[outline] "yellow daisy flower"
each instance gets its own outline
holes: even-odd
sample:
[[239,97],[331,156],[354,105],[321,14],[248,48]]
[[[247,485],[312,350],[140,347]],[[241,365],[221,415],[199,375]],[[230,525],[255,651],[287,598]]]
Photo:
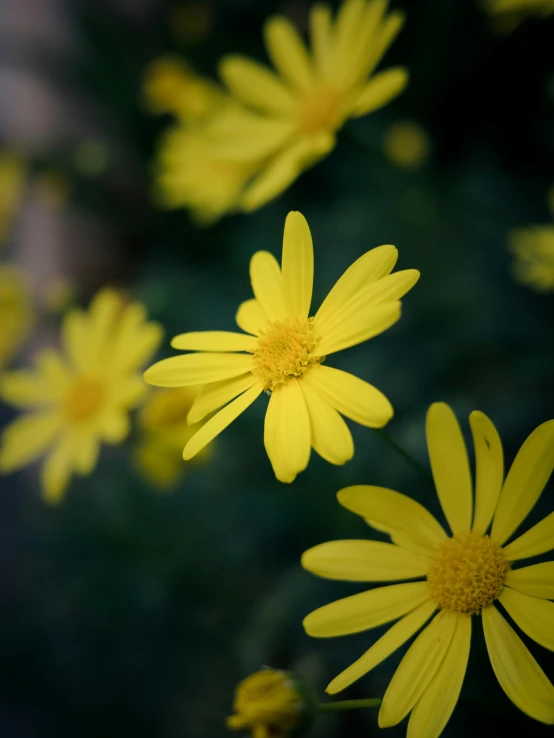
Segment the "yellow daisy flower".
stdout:
[[96,465],[101,442],[116,444],[124,440],[129,430],[128,412],[141,401],[146,390],[138,371],[158,347],[163,332],[156,323],[147,322],[144,307],[138,303],[125,304],[116,291],[105,288],[96,295],[88,312],[74,308],[65,318],[62,329],[63,353],[48,349],[38,352],[35,370],[14,371],[3,376],[0,382],[0,397],[6,402],[29,411],[4,428],[0,448],[0,473],[10,473],[27,465],[47,452],[41,475],[42,488],[46,500],[53,503],[60,500],[73,473],[88,476]]
[[554,291],[554,225],[543,226],[516,230],[511,234],[509,245],[511,250],[515,257],[513,269],[515,278],[520,282],[540,292]]
[[247,108],[235,127],[230,127],[217,144],[225,154],[244,161],[267,160],[260,173],[248,184],[240,201],[241,209],[252,211],[279,195],[305,170],[327,155],[335,145],[337,132],[349,118],[361,117],[386,105],[405,88],[409,76],[405,68],[397,67],[375,74],[375,70],[403,24],[403,15],[397,12],[387,15],[387,0],[344,0],[334,21],[329,6],[316,4],[310,12],[311,51],[307,50],[297,30],[289,20],[280,16],[271,18],[265,25],[265,40],[268,53],[276,69],[275,73],[263,65],[246,57],[231,55],[224,58],[220,66],[220,73],[232,95]]
[[398,121],[391,124],[386,130],[383,142],[384,153],[391,162],[400,168],[409,169],[416,169],[422,166],[427,160],[429,156],[430,146],[429,136],[423,127],[412,121]]
[[398,257],[395,246],[382,246],[365,253],[340,278],[314,316],[310,318],[313,278],[313,250],[311,234],[306,220],[300,213],[291,212],[285,222],[281,267],[270,252],[262,251],[255,253],[250,264],[250,276],[255,298],[242,303],[236,315],[237,324],[245,333],[214,331],[186,333],[173,339],[172,346],[177,349],[197,352],[167,359],[156,364],[145,373],[146,381],[159,387],[203,386],[188,416],[189,423],[197,422],[213,411],[219,410],[186,444],[183,454],[184,460],[189,460],[252,404],[263,391],[270,394],[264,429],[265,447],[277,478],[284,482],[292,482],[308,465],[311,448],[332,464],[344,464],[354,455],[352,436],[341,414],[367,427],[382,427],[391,419],[394,410],[380,391],[355,376],[322,364],[326,356],[372,338],[392,326],[400,317],[400,298],[410,290],[419,278],[417,269],[390,274]]
[[20,202],[26,175],[27,165],[21,157],[11,152],[0,152],[0,244],[6,239],[9,234],[13,219]]
[[369,650],[328,685],[327,692],[334,694],[348,687],[401,646],[432,618],[407,651],[386,690],[379,713],[380,727],[394,726],[410,714],[407,733],[410,738],[436,738],[442,733],[458,700],[468,661],[473,615],[480,613],[490,660],[499,683],[513,703],[532,718],[554,725],[554,688],[529,651],[496,606],[498,601],[523,632],[545,647],[554,651],[554,570],[554,561],[512,569],[513,563],[554,549],[554,512],[514,540],[508,542],[538,500],[554,467],[554,419],[542,424],[526,439],[504,480],[503,450],[498,432],[487,416],[475,410],[469,417],[476,457],[475,504],[472,499],[471,473],[465,443],[454,413],[445,403],[435,403],[428,410],[426,428],[428,450],[438,497],[451,531],[449,536],[436,519],[416,501],[393,490],[368,486],[349,487],[338,492],[339,504],[364,518],[369,525],[390,535],[392,543],[362,540],[334,541],[317,546],[304,553],[301,564],[310,571],[325,578],[365,582],[397,581],[426,578],[422,580],[379,587],[324,606],[308,615],[303,623],[309,636],[331,637],[360,632],[398,620]]
[[4,368],[28,338],[34,321],[34,310],[26,280],[22,271],[10,264],[0,264],[0,369]]

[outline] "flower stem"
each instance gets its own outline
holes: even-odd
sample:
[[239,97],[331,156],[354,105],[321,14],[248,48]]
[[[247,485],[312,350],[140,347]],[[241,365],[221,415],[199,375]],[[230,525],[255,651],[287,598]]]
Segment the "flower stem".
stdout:
[[369,698],[365,699],[351,700],[320,703],[318,704],[317,711],[320,713],[325,712],[346,711],[355,709],[380,706],[381,702],[381,698]]
[[426,482],[433,481],[431,473],[416,459],[391,437],[388,432],[382,429],[375,429],[377,434],[408,462]]

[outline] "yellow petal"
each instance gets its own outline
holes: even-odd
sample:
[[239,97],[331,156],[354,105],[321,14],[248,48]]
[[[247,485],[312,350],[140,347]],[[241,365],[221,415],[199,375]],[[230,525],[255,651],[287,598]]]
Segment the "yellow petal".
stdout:
[[514,589],[531,596],[549,599],[554,599],[554,561],[550,561],[516,569],[510,569],[507,573],[505,579],[505,584]]
[[409,78],[409,74],[406,68],[400,67],[393,67],[377,74],[368,82],[355,99],[351,111],[351,116],[355,118],[363,116],[373,112],[385,106],[400,94],[406,88]]
[[315,637],[331,637],[351,634],[370,629],[399,618],[429,599],[429,589],[426,582],[396,584],[374,589],[342,599],[322,607],[309,614],[302,622],[308,635]]
[[77,473],[84,476],[91,474],[97,462],[100,448],[96,434],[86,434],[75,440],[74,449],[74,468]]
[[354,453],[354,446],[351,432],[340,414],[319,396],[317,392],[303,378],[299,382],[305,398],[310,418],[311,434],[311,442],[314,449],[321,457],[330,463],[341,466],[352,458]]
[[326,690],[329,694],[335,694],[346,688],[366,674],[406,642],[416,631],[420,629],[436,610],[436,605],[433,601],[427,600],[412,610],[396,623],[379,639],[354,663],[331,681]]
[[275,474],[279,481],[287,483],[293,482],[297,475],[306,468],[309,462],[311,446],[310,420],[304,396],[298,382],[294,377],[283,384],[279,385],[273,390],[266,413],[264,431],[264,444]]
[[502,442],[494,425],[484,413],[475,411],[470,414],[469,420],[473,437],[476,461],[475,509],[472,529],[477,533],[484,534],[487,530],[492,520],[502,486],[504,471]]
[[313,86],[314,78],[311,60],[304,44],[297,30],[288,19],[282,16],[276,16],[268,20],[264,27],[265,40],[268,52],[274,65],[282,77],[293,87],[299,90],[305,90]]
[[52,349],[44,349],[37,354],[36,363],[40,374],[44,376],[45,381],[54,388],[55,387],[57,392],[62,393],[66,390],[68,385],[72,380],[72,375],[66,363],[59,353]]
[[498,598],[500,602],[517,625],[532,639],[544,647],[552,651],[554,650],[554,603],[544,599],[529,595],[504,587]]
[[250,278],[256,300],[269,321],[283,320],[287,316],[283,294],[283,287],[281,271],[278,262],[271,253],[264,251],[254,253],[250,263]]
[[324,77],[332,67],[333,63],[334,49],[334,38],[331,15],[331,11],[328,5],[317,4],[311,7],[309,19],[310,27],[310,37],[315,69],[320,77]]
[[513,561],[538,555],[554,549],[554,512],[553,512],[512,542],[503,548],[504,554],[509,561]]
[[302,214],[298,212],[290,212],[286,219],[284,233],[282,253],[282,277],[284,302],[290,316],[307,318],[309,314],[312,295],[314,268],[314,259],[312,239],[308,223]]
[[241,303],[235,317],[237,324],[242,330],[255,336],[259,336],[260,332],[264,330],[267,326],[268,320],[258,301],[254,299],[250,299]]
[[243,412],[250,406],[263,391],[263,385],[256,384],[237,398],[227,405],[203,425],[188,442],[185,447],[183,453],[184,460],[188,460],[193,457],[218,435]]
[[315,321],[323,330],[331,318],[343,308],[345,304],[361,290],[376,281],[389,274],[394,267],[398,257],[398,250],[393,245],[383,245],[369,251],[355,261],[344,273],[335,284],[316,313]]
[[251,212],[266,204],[277,197],[289,187],[298,177],[302,172],[311,167],[323,158],[334,148],[336,140],[334,133],[325,132],[293,141],[274,156],[261,171],[247,186],[240,201],[240,208],[246,212]]
[[68,435],[64,435],[57,443],[42,465],[41,474],[41,483],[44,500],[51,504],[57,504],[63,496],[67,488],[72,473],[74,456],[74,438]]
[[436,673],[451,643],[459,615],[442,609],[411,645],[392,678],[384,695],[378,717],[379,727],[384,728],[398,724],[411,710],[425,691]]
[[[79,341],[85,340],[85,346],[83,350],[76,348],[73,352],[73,358],[75,365],[82,369],[101,369],[105,360],[105,352],[110,350],[113,338],[113,331],[120,315],[123,306],[122,299],[115,289],[105,288],[99,291],[92,300],[87,317],[88,326],[85,330],[85,335],[80,337]],[[78,352],[80,359],[76,356]]]
[[349,67],[348,63],[355,50],[360,33],[361,26],[363,29],[364,15],[366,4],[365,0],[344,0],[338,11],[335,24],[335,46],[334,69],[333,79],[339,81],[348,83],[348,75],[345,74]]
[[232,94],[245,104],[263,112],[281,115],[286,114],[294,108],[295,98],[275,74],[266,67],[248,58],[237,55],[229,55],[223,58],[219,68],[220,74]]
[[62,388],[55,384],[51,384],[41,375],[29,370],[19,370],[3,374],[0,380],[0,396],[4,402],[19,408],[31,408],[49,404],[59,400],[62,394]]
[[9,473],[31,463],[42,454],[47,447],[52,442],[62,426],[62,418],[60,413],[50,412],[23,415],[8,425],[3,431],[1,439],[0,456],[0,473]]
[[493,669],[502,688],[513,703],[526,714],[543,723],[554,724],[554,688],[541,668],[519,637],[493,605],[482,610],[482,618],[486,644]]
[[[242,108],[233,108],[230,114],[216,116],[213,123],[203,129],[211,152],[214,156],[214,161],[241,163],[246,164],[251,163],[255,168],[259,167],[260,162],[273,155],[287,143],[296,132],[295,119],[284,119],[270,118],[263,114],[256,113]],[[245,174],[242,178],[241,189],[247,178],[253,174],[254,169],[249,173],[244,169]]]
[[130,423],[128,413],[115,410],[106,414],[102,420],[99,429],[99,433],[103,441],[109,444],[114,445],[121,443],[128,435],[130,431]]
[[453,533],[470,531],[472,512],[472,487],[468,456],[463,437],[457,419],[450,407],[444,403],[433,403],[428,411],[426,421],[426,431],[428,451],[437,493],[444,513]]
[[91,332],[89,326],[90,320],[81,309],[72,309],[64,317],[61,328],[61,336],[63,348],[72,366],[79,371],[85,371],[92,361],[92,355],[91,346],[89,342]]
[[379,42],[379,37],[384,14],[387,7],[387,0],[374,0],[364,4],[364,10],[363,15],[356,24],[352,24],[349,41],[343,45],[343,49],[337,50],[337,60],[334,66],[332,78],[338,82],[346,89],[354,89],[367,77],[368,61],[370,57],[374,59],[375,47]]
[[244,354],[222,353],[194,353],[162,360],[151,367],[144,374],[145,381],[152,385],[162,387],[181,387],[206,384],[236,377],[250,372],[252,361],[252,356]]
[[121,310],[121,315],[117,316],[106,347],[112,354],[112,365],[115,371],[120,374],[137,370],[150,359],[159,346],[163,337],[163,329],[159,324],[152,322],[146,322],[146,311],[143,305],[139,303],[132,303]]
[[171,344],[172,347],[179,350],[200,351],[231,352],[255,352],[257,345],[257,340],[255,337],[233,332],[221,331],[203,331],[201,332],[191,332],[179,335],[172,339]]
[[361,80],[369,76],[375,69],[402,28],[406,17],[400,12],[391,12],[379,26],[371,43],[366,50],[365,58],[363,60],[358,69],[358,79]]
[[457,625],[451,643],[442,662],[426,690],[411,712],[407,732],[407,738],[439,738],[449,720],[458,700],[467,668],[471,642],[471,616],[459,615]]
[[381,487],[359,485],[345,488],[338,492],[337,497],[340,504],[347,509],[378,525],[380,530],[387,532],[395,542],[417,554],[432,555],[440,544],[447,539],[446,533],[437,521],[424,507],[414,500],[400,493]]
[[393,409],[386,397],[375,387],[349,373],[324,365],[315,365],[302,376],[302,382],[307,384],[327,403],[343,415],[362,425],[375,428],[382,427],[389,421],[393,414]]
[[202,388],[194,400],[187,417],[187,421],[190,426],[202,420],[207,415],[225,405],[239,395],[257,383],[258,379],[253,374],[249,374],[223,381],[210,384]]
[[395,545],[383,542],[363,540],[340,540],[321,544],[310,549],[303,554],[301,562],[303,567],[314,574],[324,578],[351,581],[369,582],[376,581],[390,581],[417,578],[426,575],[429,565],[428,559]]
[[[379,305],[365,304],[358,311],[354,305],[348,305],[353,308],[345,312],[340,323],[334,325],[328,333],[324,333],[322,339],[318,345],[318,351],[322,356],[337,352],[366,341],[384,332],[398,321],[401,316],[401,303],[398,301]],[[314,324],[317,332],[319,328],[316,320]]]
[[537,427],[527,438],[520,449],[509,471],[500,496],[494,518],[490,538],[501,546],[523,521],[534,506],[541,494],[554,468],[554,420],[550,420]]

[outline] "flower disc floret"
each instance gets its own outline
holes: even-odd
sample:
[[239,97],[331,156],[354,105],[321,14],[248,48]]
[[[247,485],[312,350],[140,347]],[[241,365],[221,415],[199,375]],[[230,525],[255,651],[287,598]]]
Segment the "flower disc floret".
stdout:
[[505,576],[510,566],[503,554],[502,549],[491,541],[489,537],[470,532],[456,534],[444,542],[438,549],[431,563],[427,577],[432,596],[438,603],[441,608],[461,613],[474,614],[491,604],[499,595],[504,585]]
[[64,414],[67,420],[71,423],[78,423],[88,421],[99,411],[103,404],[106,396],[105,388],[100,381],[91,379],[78,379],[68,393],[64,403]]

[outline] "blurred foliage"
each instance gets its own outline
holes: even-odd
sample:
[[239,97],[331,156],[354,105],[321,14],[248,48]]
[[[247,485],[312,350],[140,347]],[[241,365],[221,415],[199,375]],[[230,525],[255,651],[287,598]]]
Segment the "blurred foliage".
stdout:
[[[145,67],[161,54],[181,54],[201,73],[213,77],[220,55],[235,50],[263,59],[260,25],[271,12],[284,11],[303,25],[309,5],[305,0],[215,0],[209,4],[209,21],[191,36],[177,18],[186,5],[158,1],[151,16],[117,11],[115,2],[83,0],[67,5],[78,42],[72,53],[10,39],[1,58],[4,65],[22,65],[93,109],[89,134],[33,152],[34,170],[52,167],[69,181],[67,212],[92,219],[116,239],[117,249],[104,258],[108,245],[97,243],[99,266],[74,286],[83,303],[101,283],[119,283],[147,303],[151,317],[163,323],[168,337],[190,330],[234,329],[232,317],[240,301],[249,297],[248,262],[253,251],[263,248],[279,254],[285,213],[294,208],[306,215],[315,241],[315,306],[344,270],[367,249],[393,242],[400,250],[399,268],[420,268],[422,280],[404,301],[403,320],[387,333],[342,355],[336,364],[375,384],[392,400],[396,413],[388,429],[396,440],[425,464],[424,415],[432,400],[449,401],[463,422],[473,408],[485,411],[499,428],[509,463],[529,431],[554,414],[553,295],[535,293],[513,281],[506,234],[513,228],[551,223],[545,197],[554,177],[554,19],[524,21],[510,36],[495,35],[479,5],[463,0],[415,0],[406,4],[407,22],[386,63],[408,65],[412,76],[408,91],[383,111],[347,126],[333,155],[300,178],[283,197],[253,215],[228,218],[210,229],[198,229],[183,212],[159,212],[151,205],[151,156],[165,121],[148,117],[140,98]],[[400,490],[418,499],[442,520],[434,492],[373,430],[352,427],[357,453],[345,467],[334,468],[315,458],[292,487],[275,481],[263,448],[262,425],[265,404],[261,400],[221,436],[208,463],[190,467],[171,494],[160,494],[141,478],[133,462],[133,443],[105,452],[93,477],[73,483],[65,503],[54,510],[40,502],[34,471],[2,479],[2,573],[0,615],[0,724],[6,737],[198,738],[224,736],[235,683],[264,664],[298,672],[322,694],[326,683],[374,641],[375,632],[329,641],[308,639],[301,626],[303,616],[318,606],[362,589],[358,586],[317,580],[299,568],[299,556],[310,546],[335,538],[364,537],[369,532],[359,519],[338,507],[334,493],[344,485],[367,482]],[[552,729],[531,721],[514,707],[495,682],[478,626],[462,697],[444,736],[515,734],[549,736]],[[382,151],[383,134],[394,121],[407,119],[420,123],[430,136],[432,153],[425,166],[411,170],[392,166]],[[318,719],[310,735],[316,737],[377,735],[376,713],[369,710]],[[349,690],[344,697],[381,696],[399,660],[399,652]],[[552,480],[529,522],[553,510],[554,488]],[[553,654],[529,645],[549,677],[554,678]],[[0,407],[1,425],[12,417],[11,409]],[[402,724],[386,735],[404,736]]]

